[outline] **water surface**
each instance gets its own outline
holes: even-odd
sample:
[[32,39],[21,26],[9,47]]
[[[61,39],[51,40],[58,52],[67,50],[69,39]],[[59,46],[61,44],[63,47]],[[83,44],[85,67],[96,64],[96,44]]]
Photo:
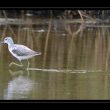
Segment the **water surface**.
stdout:
[[33,100],[64,99],[76,100],[83,99],[83,100],[88,99],[110,99],[110,85],[109,87],[110,79],[110,71],[109,69],[110,65],[109,60],[110,62],[110,54],[109,56],[110,50],[110,29],[106,27],[86,27],[80,31],[76,31],[80,28],[80,25],[78,24],[71,25],[70,27],[73,33],[72,34],[65,30],[64,26],[60,22],[60,24],[54,21],[55,25],[50,26],[50,31],[48,26],[42,26],[34,27],[30,25],[26,26],[19,26],[17,27],[11,26],[11,30],[9,27],[3,26],[0,27],[0,31],[2,34],[2,40],[6,36],[12,36],[15,43],[23,44],[36,51],[42,52],[42,55],[34,57],[29,60],[30,64],[30,68],[27,70],[24,69],[27,67],[27,61],[23,61],[24,68],[21,68],[16,66],[8,67],[11,62],[21,63],[10,54],[8,50],[7,45],[1,45],[0,48],[0,99],[5,100],[11,100],[18,99],[26,100],[28,99]]

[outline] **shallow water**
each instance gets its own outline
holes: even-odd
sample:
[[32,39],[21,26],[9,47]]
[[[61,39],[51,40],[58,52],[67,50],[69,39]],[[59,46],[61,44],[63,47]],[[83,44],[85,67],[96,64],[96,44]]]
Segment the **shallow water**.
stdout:
[[[23,61],[24,68],[13,65],[10,68],[9,65],[11,62],[15,62],[19,64],[20,62],[10,54],[8,50],[7,45],[1,45],[0,48],[0,99],[10,100],[19,99],[25,100],[28,99],[32,100],[47,99],[75,99],[73,100],[81,99],[85,100],[86,99],[110,99],[110,89],[109,85],[110,79],[110,72],[109,68],[110,66],[109,61],[110,61],[109,57],[110,40],[109,35],[110,37],[110,29],[105,27],[97,28],[99,27],[93,28],[91,27],[87,28],[87,27],[73,36],[63,29],[58,28],[58,23],[55,28],[51,29],[49,35],[47,35],[48,31],[48,27],[43,26],[34,28],[30,25],[26,27],[19,26],[17,27],[11,27],[12,31],[8,28],[4,27],[0,27],[0,31],[2,34],[2,40],[6,36],[12,36],[15,43],[23,44],[36,51],[42,52],[42,55],[34,57],[30,60],[29,58],[30,66],[26,71],[27,61]],[[75,33],[79,29],[80,25],[72,25],[71,30]]]

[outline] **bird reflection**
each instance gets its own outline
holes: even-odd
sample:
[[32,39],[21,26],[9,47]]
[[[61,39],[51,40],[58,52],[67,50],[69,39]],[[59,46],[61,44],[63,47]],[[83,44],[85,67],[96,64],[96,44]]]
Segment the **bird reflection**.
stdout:
[[22,70],[16,71],[9,70],[9,74],[10,72],[11,76],[15,76],[19,74],[20,75],[21,74],[22,76],[23,72]]
[[[31,78],[25,75],[23,75],[23,71],[18,71],[14,72],[10,70],[9,71],[12,76],[12,80],[10,80],[7,87],[4,92],[4,99],[29,99],[30,94],[31,95],[34,88],[38,86],[38,83],[30,79]],[[37,86],[36,85],[37,83]]]
[[[9,65],[9,67],[13,69],[14,68],[15,68],[19,69],[17,68],[21,69],[28,70],[30,64],[28,60],[27,59],[27,63],[23,62],[25,63],[21,62],[24,64],[21,65],[14,62],[11,62]],[[27,68],[26,69],[26,67],[27,67]]]
[[[26,73],[29,77],[29,71],[27,67],[27,69],[14,65],[11,67],[10,66],[9,73],[13,76],[14,76],[18,74],[19,74],[23,75],[21,74]],[[11,63],[13,63],[12,61]]]

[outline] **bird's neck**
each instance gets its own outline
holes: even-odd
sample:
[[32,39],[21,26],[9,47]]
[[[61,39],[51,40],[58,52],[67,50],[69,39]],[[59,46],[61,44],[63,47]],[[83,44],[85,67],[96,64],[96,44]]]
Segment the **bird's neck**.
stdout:
[[9,44],[8,42],[8,47],[14,46],[12,45],[15,43],[11,42]]

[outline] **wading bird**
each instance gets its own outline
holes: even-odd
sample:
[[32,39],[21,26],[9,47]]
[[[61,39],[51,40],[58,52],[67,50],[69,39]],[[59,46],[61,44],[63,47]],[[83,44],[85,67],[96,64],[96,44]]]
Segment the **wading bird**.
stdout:
[[[8,37],[4,38],[4,40],[0,42],[0,44],[6,43],[7,45],[8,43],[8,48],[11,54],[20,61],[21,65],[14,63],[15,62],[10,63],[9,67],[10,66],[13,64],[20,66],[24,66],[23,65],[21,61],[23,60],[27,60],[28,62],[28,59],[33,57],[37,55],[41,55],[41,52],[38,52],[34,51],[27,47],[23,45],[19,44],[14,44],[13,39],[11,37]],[[28,67],[27,68],[29,67],[29,61],[28,63]]]

